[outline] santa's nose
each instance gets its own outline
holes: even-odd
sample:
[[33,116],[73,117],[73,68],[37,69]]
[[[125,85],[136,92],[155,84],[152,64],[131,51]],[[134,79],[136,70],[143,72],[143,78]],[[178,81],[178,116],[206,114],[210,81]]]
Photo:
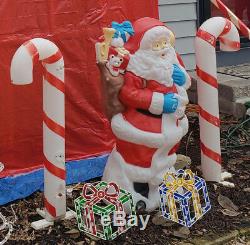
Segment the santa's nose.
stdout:
[[160,54],[161,58],[165,58],[164,59],[167,57],[167,53],[165,52],[163,52]]
[[160,51],[160,55],[162,58],[166,58],[167,56],[168,50],[169,49],[165,48],[164,49]]

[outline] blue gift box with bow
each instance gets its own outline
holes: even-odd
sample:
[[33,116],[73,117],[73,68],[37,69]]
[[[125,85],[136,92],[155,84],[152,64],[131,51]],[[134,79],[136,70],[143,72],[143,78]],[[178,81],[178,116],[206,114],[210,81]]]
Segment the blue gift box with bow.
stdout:
[[164,182],[159,187],[161,206],[162,215],[166,218],[180,224],[184,226],[190,227],[199,219],[206,213],[211,209],[211,204],[209,198],[206,184],[205,180],[195,175],[189,170],[185,170],[179,169],[176,174],[170,173],[166,173],[164,178]]

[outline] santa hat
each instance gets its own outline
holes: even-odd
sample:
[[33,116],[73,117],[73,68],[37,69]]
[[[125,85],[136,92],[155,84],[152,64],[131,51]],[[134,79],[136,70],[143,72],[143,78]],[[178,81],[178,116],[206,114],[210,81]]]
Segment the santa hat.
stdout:
[[145,17],[137,20],[133,23],[133,27],[135,32],[134,36],[130,37],[129,41],[126,43],[124,47],[132,54],[133,54],[140,48],[140,44],[142,39],[147,31],[155,27],[159,26],[163,26],[167,28],[162,22],[157,19],[152,18],[148,17]]

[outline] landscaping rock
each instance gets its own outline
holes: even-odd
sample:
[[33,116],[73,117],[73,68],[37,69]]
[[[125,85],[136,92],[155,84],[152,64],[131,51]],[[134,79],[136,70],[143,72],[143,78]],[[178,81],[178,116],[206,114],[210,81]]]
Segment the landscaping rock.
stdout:
[[[250,100],[250,79],[246,79],[244,78],[227,75],[218,73],[218,78],[217,76],[219,86],[218,87],[219,91],[219,95],[227,100],[231,101],[235,101],[240,98],[244,97],[248,97]],[[195,72],[191,72],[190,75],[192,78],[192,84],[189,90],[194,92],[197,91],[197,82],[199,78],[198,77]]]
[[194,239],[190,242],[193,243],[195,245],[223,245],[230,241],[231,240],[235,238],[239,235],[239,231],[235,230],[228,233],[218,235],[210,234],[206,236],[201,237],[203,238]]
[[[220,96],[219,101],[220,112],[223,113],[234,116],[235,117],[239,119],[240,118],[244,117],[246,113],[246,107],[244,106],[245,105],[240,103],[229,101]],[[192,91],[188,91],[188,93],[189,99],[191,103],[198,104],[198,98],[197,93]]]
[[[228,74],[222,74],[218,73],[218,82],[219,100],[220,112],[235,116],[236,118],[240,118],[244,117],[246,113],[246,109],[245,104],[246,102],[250,101],[250,78],[240,74],[242,68],[237,72],[237,67],[232,68],[220,68],[222,73],[223,72]],[[188,92],[190,102],[197,104],[198,103],[197,88],[197,82],[199,79],[195,72],[190,72],[190,76],[192,77],[192,84]],[[244,69],[249,70],[250,65],[246,66],[245,64]],[[231,69],[235,69],[236,71],[235,73],[231,72]]]

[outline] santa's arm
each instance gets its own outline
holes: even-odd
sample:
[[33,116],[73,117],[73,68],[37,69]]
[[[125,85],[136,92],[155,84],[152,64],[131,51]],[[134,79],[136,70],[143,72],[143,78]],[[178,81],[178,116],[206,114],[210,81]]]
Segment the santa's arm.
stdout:
[[121,90],[120,91],[119,98],[124,105],[128,107],[140,109],[148,110],[152,113],[158,115],[162,114],[163,110],[164,102],[164,94],[156,92],[153,92],[145,87],[143,83],[145,82],[140,78],[136,76],[131,73],[127,72],[124,77],[124,84]]

